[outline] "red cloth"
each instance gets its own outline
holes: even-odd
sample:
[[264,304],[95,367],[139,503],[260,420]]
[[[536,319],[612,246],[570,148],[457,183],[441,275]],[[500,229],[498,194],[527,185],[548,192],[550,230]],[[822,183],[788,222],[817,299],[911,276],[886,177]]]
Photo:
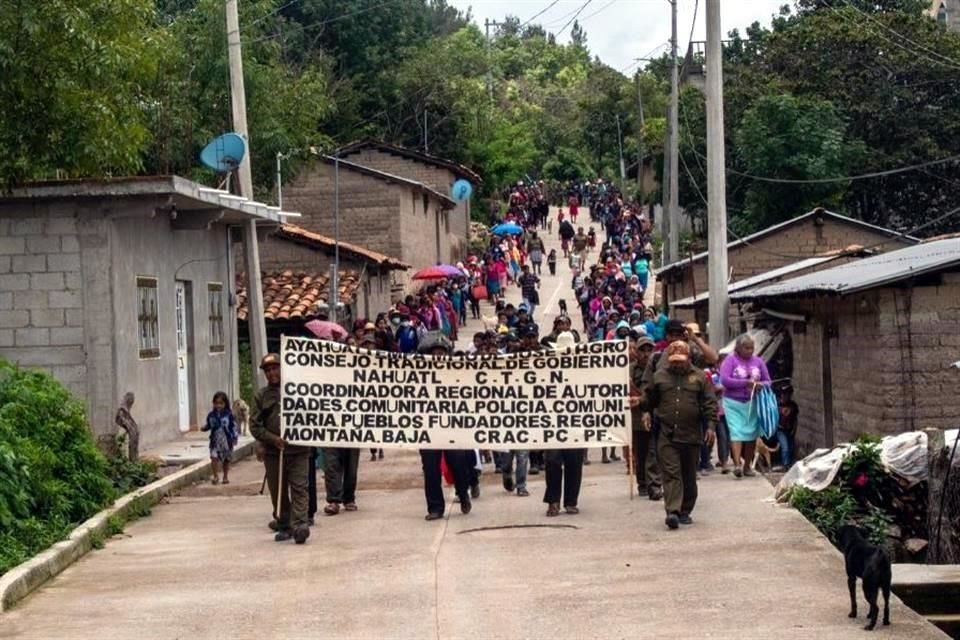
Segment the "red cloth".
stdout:
[[445,481],[448,486],[452,486],[454,483],[454,477],[452,471],[447,464],[445,455],[441,455],[441,472],[443,477]]

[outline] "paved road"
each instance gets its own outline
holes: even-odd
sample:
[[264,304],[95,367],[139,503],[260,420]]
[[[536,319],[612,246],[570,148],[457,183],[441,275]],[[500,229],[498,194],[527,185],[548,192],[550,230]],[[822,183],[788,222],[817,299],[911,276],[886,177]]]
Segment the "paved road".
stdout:
[[[229,486],[200,485],[182,493],[85,558],[0,618],[0,638],[96,640],[320,638],[500,639],[533,638],[759,638],[836,640],[863,637],[859,621],[849,621],[842,558],[799,514],[770,502],[771,489],[763,478],[735,480],[726,475],[704,478],[694,526],[667,532],[660,503],[628,498],[628,480],[622,463],[587,467],[579,516],[544,517],[542,474],[530,480],[531,498],[520,498],[499,488],[499,475],[483,474],[483,494],[468,517],[449,506],[447,519],[426,523],[417,454],[388,452],[385,461],[360,463],[359,512],[321,519],[307,545],[275,544],[266,526],[270,511],[268,497],[258,495],[263,469],[253,460],[239,464]],[[892,610],[893,627],[875,632],[870,638],[924,639],[945,637],[897,601]],[[554,314],[560,276],[544,281],[546,316]]]

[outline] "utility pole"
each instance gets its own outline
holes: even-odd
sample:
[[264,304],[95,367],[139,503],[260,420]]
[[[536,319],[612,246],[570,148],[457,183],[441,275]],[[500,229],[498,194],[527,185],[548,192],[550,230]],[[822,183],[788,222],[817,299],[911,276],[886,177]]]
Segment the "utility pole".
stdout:
[[[247,122],[241,42],[239,25],[238,0],[226,0],[226,23],[228,46],[229,68],[233,123],[235,131],[247,141],[247,149],[238,169],[241,197],[253,199],[252,178],[250,160],[251,154]],[[255,219],[251,219],[243,224],[243,240],[245,249],[247,280],[248,314],[247,320],[254,376],[258,378],[260,361],[266,353],[267,347],[258,243]]]
[[641,74],[638,69],[636,76],[637,92],[637,105],[639,122],[638,133],[637,164],[637,185],[638,201],[642,209],[644,200],[643,169],[644,147],[644,135],[645,123],[642,98],[641,83]]
[[672,32],[671,49],[672,53],[671,86],[671,94],[668,123],[669,154],[669,177],[668,200],[665,215],[668,222],[665,228],[668,234],[666,239],[667,253],[667,262],[672,263],[679,259],[679,143],[679,72],[678,49],[677,0],[670,0],[672,13]]
[[429,153],[428,125],[428,112],[425,108],[424,113],[424,153]]
[[485,36],[485,43],[487,56],[487,86],[491,108],[494,102],[493,73],[491,40],[490,35],[490,27],[499,27],[500,23],[488,19],[484,22],[486,38]]
[[625,162],[623,153],[622,134],[621,123],[619,114],[615,114],[618,136],[619,158],[620,175],[621,183],[621,188],[625,188],[626,178]]
[[729,297],[728,284],[726,185],[722,56],[723,58],[720,0],[706,0],[707,37],[706,60],[707,163],[708,193],[708,223],[709,337],[711,345],[717,348],[724,346],[728,338]]

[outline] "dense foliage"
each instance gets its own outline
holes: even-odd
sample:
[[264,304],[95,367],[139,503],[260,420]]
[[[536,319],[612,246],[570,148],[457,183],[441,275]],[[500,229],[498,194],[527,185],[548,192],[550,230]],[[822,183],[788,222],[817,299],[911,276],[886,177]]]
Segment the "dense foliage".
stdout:
[[[619,141],[629,168],[642,153],[658,168],[662,166],[669,60],[663,55],[640,69],[614,69],[591,56],[586,29],[573,22],[571,43],[559,45],[553,33],[564,21],[527,24],[510,15],[490,32],[490,38],[464,13],[441,0],[243,0],[240,14],[254,173],[258,197],[270,199],[276,153],[289,155],[283,170],[291,175],[308,148],[327,149],[368,136],[429,151],[471,165],[486,178],[479,197],[523,176],[563,179],[619,176]],[[924,14],[925,0],[797,0],[795,8],[728,37],[724,60],[729,209],[732,229],[746,233],[822,205],[874,223],[930,235],[957,228],[956,161],[879,177],[846,179],[960,156],[960,37]],[[9,185],[25,179],[127,172],[178,173],[209,181],[195,159],[205,142],[231,127],[224,0],[59,0],[39,3],[18,2],[0,14],[0,182]],[[690,84],[680,97],[681,204],[695,220],[706,215],[704,94]],[[640,128],[637,93],[641,93],[646,123]]]
[[60,384],[46,374],[18,369],[0,359],[0,574],[64,537],[74,526],[111,503],[116,496],[153,479],[156,469],[151,466],[106,458],[96,447],[87,426],[83,408]]

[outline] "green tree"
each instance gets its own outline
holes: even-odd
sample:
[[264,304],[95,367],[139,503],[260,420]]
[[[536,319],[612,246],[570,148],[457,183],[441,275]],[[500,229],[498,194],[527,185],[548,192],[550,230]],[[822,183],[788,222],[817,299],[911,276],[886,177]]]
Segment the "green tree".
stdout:
[[[737,133],[735,150],[738,162],[749,174],[789,179],[820,179],[844,175],[863,150],[861,144],[845,140],[846,124],[830,102],[816,98],[800,98],[787,94],[778,94],[757,100],[744,115]],[[798,184],[752,181],[746,189],[744,214],[752,228],[763,228],[789,219],[816,206],[837,207],[850,183]]]
[[142,154],[149,140],[143,88],[156,73],[156,63],[169,41],[155,27],[152,0],[46,0],[42,2],[5,3],[0,15],[0,182],[7,186],[26,180],[57,176],[80,176],[135,172],[142,166]]

